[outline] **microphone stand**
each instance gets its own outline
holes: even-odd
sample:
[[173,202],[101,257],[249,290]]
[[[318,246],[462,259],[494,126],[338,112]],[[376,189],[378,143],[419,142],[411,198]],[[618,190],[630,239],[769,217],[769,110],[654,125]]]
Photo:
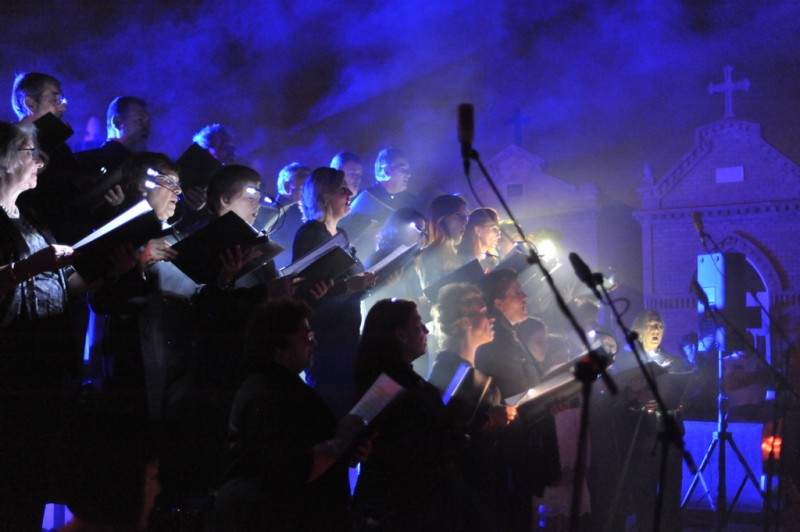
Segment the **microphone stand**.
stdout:
[[[687,492],[682,501],[681,508],[687,504],[699,481],[706,485],[702,475],[712,456],[715,448],[719,447],[718,460],[718,486],[716,511],[717,519],[717,530],[723,530],[727,524],[728,514],[732,512],[748,478],[764,501],[765,497],[752,470],[737,447],[733,438],[733,434],[728,431],[727,410],[727,398],[723,392],[722,385],[724,374],[723,353],[722,349],[718,349],[718,365],[717,369],[718,385],[717,408],[717,430],[713,433],[712,440],[690,485]],[[726,443],[731,447],[745,471],[746,477],[738,489],[730,508],[727,507]],[[720,314],[718,310],[702,301],[704,306],[717,324]]]
[[[582,399],[580,427],[570,514],[570,531],[579,531],[579,522],[581,489],[585,473],[585,457],[588,439],[589,403],[592,382],[600,375],[611,393],[616,394],[617,388],[610,376],[606,373],[607,361],[602,359],[599,353],[592,350],[585,332],[580,326],[558,290],[550,273],[541,262],[533,244],[529,249],[528,263],[538,266],[555,298],[558,306],[561,311],[568,320],[587,350],[587,354],[590,363],[582,365],[578,363],[573,369],[574,376],[582,382]],[[524,233],[482,162],[477,151],[469,149],[469,158],[476,162],[486,180],[524,242],[526,240]],[[465,174],[469,185],[476,198],[480,201],[473,187],[468,173]]]
[[[768,363],[764,354],[728,320],[726,316],[717,309],[706,306],[719,328],[718,319],[722,320],[742,343],[755,354],[761,365],[767,369],[779,387],[777,391],[788,391],[797,403],[798,393],[782,374]],[[720,461],[724,463],[724,442],[729,441],[749,475],[753,475],[736,447],[731,434],[727,432],[727,418],[724,427],[719,419],[722,415],[722,407],[720,402],[723,396],[721,387],[723,372],[720,352],[718,375],[719,379],[718,414],[718,430],[714,435],[706,457],[709,458],[718,439],[723,439],[720,448]],[[766,480],[766,489],[762,492],[756,483],[756,488],[762,498],[764,509],[764,530],[768,531],[770,527],[769,521],[772,510],[772,486],[775,473],[773,465],[775,461],[774,443],[768,453]],[[767,315],[770,325],[774,325],[778,333],[786,343],[790,352],[795,352],[795,346],[777,321],[752,290],[750,292],[762,312]],[[696,228],[702,245],[707,253],[717,252],[724,255],[723,251],[711,234],[707,233],[700,228]],[[780,406],[776,397],[773,419],[773,431],[771,435],[774,441],[777,436],[780,415],[779,410]],[[780,491],[778,501],[778,508],[774,510],[778,527],[780,522]],[[681,506],[686,504],[693,490],[691,485]],[[720,465],[720,474],[719,479],[721,484],[725,478],[725,471]],[[722,497],[718,507],[724,509],[727,500]],[[739,489],[739,494],[747,479],[747,476]],[[779,490],[783,489],[783,484],[779,482]],[[693,486],[696,485],[697,476],[693,481]],[[711,250],[707,243],[707,239],[711,244]],[[700,477],[705,486],[705,481]]]
[[683,460],[694,475],[697,470],[693,458],[683,443],[683,432],[673,412],[668,409],[659,391],[655,380],[646,367],[637,341],[638,335],[626,327],[622,321],[621,314],[618,310],[614,301],[605,287],[601,282],[599,285],[604,297],[610,308],[618,326],[625,334],[626,342],[631,350],[648,387],[652,393],[657,404],[660,417],[660,427],[658,438],[661,444],[659,479],[659,486],[654,515],[654,531],[658,532],[660,528],[660,518],[662,513],[668,458],[668,452],[670,443],[674,444],[681,454]]

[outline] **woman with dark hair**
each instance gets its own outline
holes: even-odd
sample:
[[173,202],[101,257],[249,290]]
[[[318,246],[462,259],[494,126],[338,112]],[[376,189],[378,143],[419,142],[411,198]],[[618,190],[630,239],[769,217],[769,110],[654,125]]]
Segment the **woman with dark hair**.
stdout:
[[509,269],[500,269],[487,274],[481,281],[481,289],[491,316],[495,319],[495,335],[493,340],[478,349],[476,360],[477,367],[494,378],[504,397],[510,397],[524,392],[538,384],[542,373],[540,366],[520,340],[514,327],[527,319],[527,297],[517,279],[517,273]]
[[296,531],[349,530],[347,469],[351,461],[364,459],[370,450],[368,440],[361,434],[362,420],[346,415],[339,423],[318,394],[301,380],[298,374],[312,365],[312,353],[317,344],[310,324],[311,310],[304,302],[288,299],[269,300],[255,311],[247,331],[245,353],[248,374],[236,396],[230,416],[231,448],[229,463],[217,496],[217,526],[219,530],[277,530]]
[[489,208],[476,208],[469,215],[462,242],[458,245],[458,252],[464,263],[477,259],[486,272],[500,264],[497,249],[500,237],[499,217],[496,210]]
[[417,267],[423,289],[434,283],[449,273],[459,268],[463,263],[457,252],[457,247],[461,242],[464,235],[468,218],[466,202],[460,196],[452,195],[443,195],[437,197],[433,200],[429,209],[428,218],[429,244],[420,255]]
[[[312,325],[317,333],[317,363],[306,373],[307,381],[328,403],[334,414],[341,416],[348,412],[353,403],[352,374],[353,357],[358,344],[361,321],[361,300],[366,291],[374,286],[375,278],[373,274],[364,271],[362,264],[356,258],[356,263],[336,280],[332,288],[319,302],[312,320]],[[349,212],[352,193],[344,181],[344,172],[330,168],[322,167],[314,170],[303,185],[303,208],[306,221],[297,232],[293,245],[293,261],[297,260],[341,232],[348,236],[336,225]]]
[[457,530],[456,524],[461,517],[455,509],[454,486],[452,479],[453,456],[464,446],[457,434],[446,431],[442,424],[443,405],[438,390],[413,371],[411,363],[425,352],[427,331],[413,301],[385,299],[376,303],[367,315],[355,365],[356,390],[358,394],[364,393],[381,373],[385,373],[406,389],[403,393],[370,423],[377,433],[369,461],[364,464],[354,496],[354,514],[357,530],[417,530],[424,531]]
[[78,351],[74,347],[67,314],[68,299],[83,290],[81,278],[65,268],[72,260],[73,248],[56,244],[52,236],[33,211],[17,204],[20,194],[36,187],[38,175],[47,159],[40,151],[34,126],[29,123],[11,124],[0,121],[0,354],[0,392],[3,398],[0,404],[0,472],[0,514],[6,527],[16,530],[40,529],[47,489],[46,453],[52,430],[58,423],[58,413],[63,400],[63,384],[77,372],[79,361]]
[[[489,273],[481,281],[481,289],[490,314],[495,320],[495,334],[492,341],[479,347],[476,356],[476,367],[493,378],[504,399],[518,395],[539,384],[542,373],[538,363],[520,340],[514,327],[527,319],[527,297],[517,279],[517,273],[509,269],[499,269]],[[510,529],[524,527],[534,513],[531,504],[531,495],[542,495],[545,486],[554,484],[560,476],[560,466],[554,419],[548,415],[544,420],[530,424],[517,424],[511,428],[507,441],[510,450],[509,476],[511,485],[508,500],[511,509],[508,515]]]

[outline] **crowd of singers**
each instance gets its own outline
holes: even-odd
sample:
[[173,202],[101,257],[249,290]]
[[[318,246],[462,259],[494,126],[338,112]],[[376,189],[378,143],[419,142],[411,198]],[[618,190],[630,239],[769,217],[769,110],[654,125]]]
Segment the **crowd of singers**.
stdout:
[[[128,96],[116,97],[108,107],[106,143],[74,154],[63,139],[52,140],[52,118],[60,120],[67,109],[60,82],[47,74],[25,73],[15,79],[12,99],[19,123],[0,122],[0,361],[2,431],[0,509],[12,530],[38,529],[45,501],[66,502],[75,515],[68,530],[159,528],[203,526],[224,530],[514,530],[564,526],[574,474],[575,403],[556,404],[536,420],[526,420],[508,399],[540,384],[547,370],[579,354],[552,323],[531,317],[525,290],[538,281],[497,265],[513,248],[495,209],[471,209],[460,194],[418,197],[407,190],[411,172],[408,155],[394,148],[380,150],[374,164],[375,183],[364,188],[362,160],[348,151],[336,154],[328,165],[291,163],[280,171],[273,203],[265,209],[264,175],[237,163],[231,129],[214,123],[192,139],[214,162],[207,186],[183,186],[197,180],[166,154],[147,151],[151,122],[144,99]],[[631,482],[619,475],[627,465],[633,478],[656,463],[647,446],[657,430],[646,392],[640,385],[621,399],[606,398],[602,405],[619,429],[592,433],[592,444],[611,451],[602,467],[590,468],[587,483],[601,488],[584,494],[579,527],[621,531],[626,515],[635,513],[643,530],[651,525],[657,475]],[[282,246],[286,251],[246,275],[240,275],[260,255],[257,249],[232,245],[217,257],[218,278],[199,285],[175,266],[175,243],[231,211]],[[139,248],[122,241],[105,259],[106,268],[88,278],[76,269],[82,251],[68,246],[145,199],[163,226]],[[354,262],[343,274],[311,283],[278,273],[278,266],[289,264],[342,232]],[[442,400],[455,374],[464,368],[493,379],[467,417],[454,416]],[[380,374],[389,375],[406,390],[367,426],[347,412]],[[663,320],[652,312],[637,323],[649,358],[669,371],[679,371],[680,361],[659,349]],[[402,245],[419,246],[419,254],[404,268],[385,277],[366,269]],[[448,274],[477,259],[481,278],[428,290]],[[662,527],[679,530],[679,511],[668,496]],[[591,507],[597,500],[605,505],[617,484],[621,487],[617,510]],[[360,473],[351,496],[347,469],[359,464]],[[140,473],[108,480],[123,465]],[[115,424],[108,419],[140,420]]]

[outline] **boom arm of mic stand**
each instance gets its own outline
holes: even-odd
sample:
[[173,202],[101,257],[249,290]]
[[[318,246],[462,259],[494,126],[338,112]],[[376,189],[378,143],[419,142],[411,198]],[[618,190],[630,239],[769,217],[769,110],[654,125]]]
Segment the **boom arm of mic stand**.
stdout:
[[[528,261],[532,264],[536,264],[540,269],[555,299],[560,310],[567,318],[583,344],[593,364],[600,368],[600,374],[611,394],[617,394],[617,386],[605,370],[605,366],[597,354],[591,348],[585,332],[580,326],[555,285],[551,275],[541,262],[532,248],[529,252]],[[524,233],[503,197],[483,164],[477,151],[472,148],[470,156],[477,164],[493,192],[512,221],[522,240],[526,240]]]

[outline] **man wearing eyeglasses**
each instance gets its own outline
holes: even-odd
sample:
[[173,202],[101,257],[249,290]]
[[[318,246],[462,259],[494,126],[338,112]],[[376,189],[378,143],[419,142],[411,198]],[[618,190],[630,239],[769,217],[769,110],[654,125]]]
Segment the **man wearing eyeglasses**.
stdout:
[[20,121],[35,121],[49,112],[60,119],[65,114],[67,101],[62,92],[60,81],[54,77],[47,74],[31,72],[17,74],[15,79],[12,92],[12,103],[14,111]]
[[408,159],[402,151],[394,148],[387,148],[380,151],[375,162],[375,185],[362,190],[352,201],[350,214],[340,222],[340,226],[346,230],[356,248],[370,249],[374,247],[375,236],[392,212],[402,207],[417,207],[418,200],[417,196],[407,191],[408,184],[412,174]]
[[20,202],[36,210],[52,230],[58,241],[69,241],[63,230],[67,218],[66,205],[75,194],[73,183],[78,174],[74,155],[65,141],[72,135],[71,129],[61,121],[67,108],[67,102],[58,79],[48,74],[33,72],[24,72],[16,75],[12,90],[12,107],[20,122],[33,122],[37,129],[37,137],[42,150],[49,156],[49,162],[40,172],[38,178],[38,186],[20,197]]

